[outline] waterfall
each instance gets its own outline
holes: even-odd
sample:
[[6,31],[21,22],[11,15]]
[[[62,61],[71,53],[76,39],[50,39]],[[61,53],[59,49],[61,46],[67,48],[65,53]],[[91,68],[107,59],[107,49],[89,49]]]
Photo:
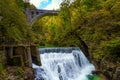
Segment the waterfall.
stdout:
[[86,76],[92,73],[90,72],[94,70],[95,70],[93,65],[90,63],[89,62],[85,56],[79,48],[53,48],[55,49],[51,48],[46,48],[48,49],[41,48],[43,49],[40,49],[41,54],[40,55],[41,60],[42,64],[42,66],[38,66],[33,63],[33,67],[35,72],[35,80],[88,80]]

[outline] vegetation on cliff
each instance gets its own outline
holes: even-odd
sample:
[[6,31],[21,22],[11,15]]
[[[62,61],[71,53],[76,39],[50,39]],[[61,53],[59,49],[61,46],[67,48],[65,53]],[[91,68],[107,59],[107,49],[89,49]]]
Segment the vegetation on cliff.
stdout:
[[30,40],[28,39],[32,37],[30,37],[32,32],[33,31],[29,30],[29,26],[26,20],[26,15],[25,17],[24,11],[26,7],[31,7],[27,5],[29,4],[24,3],[23,0],[0,0],[0,18],[1,16],[0,23],[0,42],[4,42],[5,40],[5,42],[9,41],[7,42],[11,41],[20,42]]

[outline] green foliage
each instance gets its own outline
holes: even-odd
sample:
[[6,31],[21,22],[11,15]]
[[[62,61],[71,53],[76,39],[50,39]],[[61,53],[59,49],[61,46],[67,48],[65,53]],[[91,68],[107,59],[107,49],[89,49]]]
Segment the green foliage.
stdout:
[[0,73],[1,73],[3,69],[2,64],[1,62],[0,64]]
[[[2,37],[3,37],[8,40],[20,41],[24,39],[26,35],[25,33],[26,33],[27,24],[24,13],[23,13],[21,9],[17,4],[15,0],[8,0],[10,1],[6,0],[2,1],[4,0],[0,1],[1,15],[3,17],[0,23],[0,27],[2,28],[0,28],[2,32]],[[7,3],[11,3],[12,4],[7,4]]]
[[[0,52],[0,76],[2,76],[2,80],[6,80],[6,72],[3,68],[2,61],[2,57]],[[0,79],[1,79],[1,78],[0,77]]]
[[26,9],[27,8],[31,9],[35,9],[37,8],[33,5],[29,3],[24,3],[24,8]]
[[[103,45],[104,49],[103,50],[107,54],[111,55],[109,56],[111,61],[117,62],[118,61],[120,62],[120,54],[119,54],[120,53],[120,37],[117,37],[115,40],[111,40],[111,41],[106,43],[106,45]],[[110,57],[110,56],[112,56]],[[105,55],[105,54],[104,55]],[[112,57],[112,58],[111,58]]]
[[62,23],[61,23],[65,31],[66,30],[70,30],[72,26],[71,25],[71,16],[70,12],[69,5],[70,2],[67,0],[66,0],[62,3],[61,8],[61,10],[59,14],[60,17],[62,21]]
[[57,46],[49,44],[48,44],[44,46],[39,45],[41,46],[37,46],[40,48],[50,48],[51,47],[52,48],[57,47]]
[[118,56],[120,52],[119,48],[120,50],[120,37],[116,39],[111,41],[110,43],[106,45],[106,47],[109,53],[110,52],[112,54],[116,54],[117,55],[118,53]]
[[7,79],[5,71],[3,71],[2,74],[2,80],[7,80]]
[[23,76],[23,72],[24,72],[22,68],[18,68],[16,72],[17,72],[17,75]]
[[[11,42],[9,41],[16,42],[20,42],[18,43],[26,41],[30,40],[28,41],[32,41],[36,40],[34,38],[33,31],[29,29],[30,26],[28,24],[26,20],[26,15],[24,13],[25,8],[34,8],[32,7],[36,8],[35,7],[29,4],[28,3],[26,7],[26,4],[22,1],[24,0],[0,0],[0,18],[1,16],[0,25],[0,41],[4,41]],[[9,3],[11,4],[8,4]]]
[[3,68],[2,64],[0,62],[0,74],[1,78],[0,79],[2,78],[2,80],[6,80],[6,75],[7,77],[6,72]]
[[20,10],[24,10],[24,1],[22,0],[16,0],[17,5],[22,9]]

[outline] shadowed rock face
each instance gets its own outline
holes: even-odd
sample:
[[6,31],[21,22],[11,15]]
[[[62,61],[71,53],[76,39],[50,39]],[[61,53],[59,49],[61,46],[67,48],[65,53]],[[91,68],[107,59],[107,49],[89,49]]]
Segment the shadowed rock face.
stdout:
[[51,10],[42,10],[38,9],[40,10],[36,9],[26,9],[25,11],[27,19],[27,20],[31,25],[37,18],[47,15],[57,15],[59,11]]
[[105,77],[106,75],[107,80],[120,80],[120,75],[119,77],[120,73],[120,63],[119,62],[117,63],[113,62],[109,62],[109,61],[105,59],[106,60],[99,60],[95,61],[95,59],[93,62],[97,70],[98,71],[92,72],[95,74],[99,74],[102,73]]

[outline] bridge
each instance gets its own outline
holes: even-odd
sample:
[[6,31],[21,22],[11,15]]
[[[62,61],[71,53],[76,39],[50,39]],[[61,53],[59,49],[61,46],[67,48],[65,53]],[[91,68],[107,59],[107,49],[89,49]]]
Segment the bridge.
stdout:
[[31,24],[35,23],[33,22],[37,20],[37,18],[47,15],[57,15],[59,11],[52,10],[48,10],[36,9],[26,9],[25,12],[27,20],[30,24]]

